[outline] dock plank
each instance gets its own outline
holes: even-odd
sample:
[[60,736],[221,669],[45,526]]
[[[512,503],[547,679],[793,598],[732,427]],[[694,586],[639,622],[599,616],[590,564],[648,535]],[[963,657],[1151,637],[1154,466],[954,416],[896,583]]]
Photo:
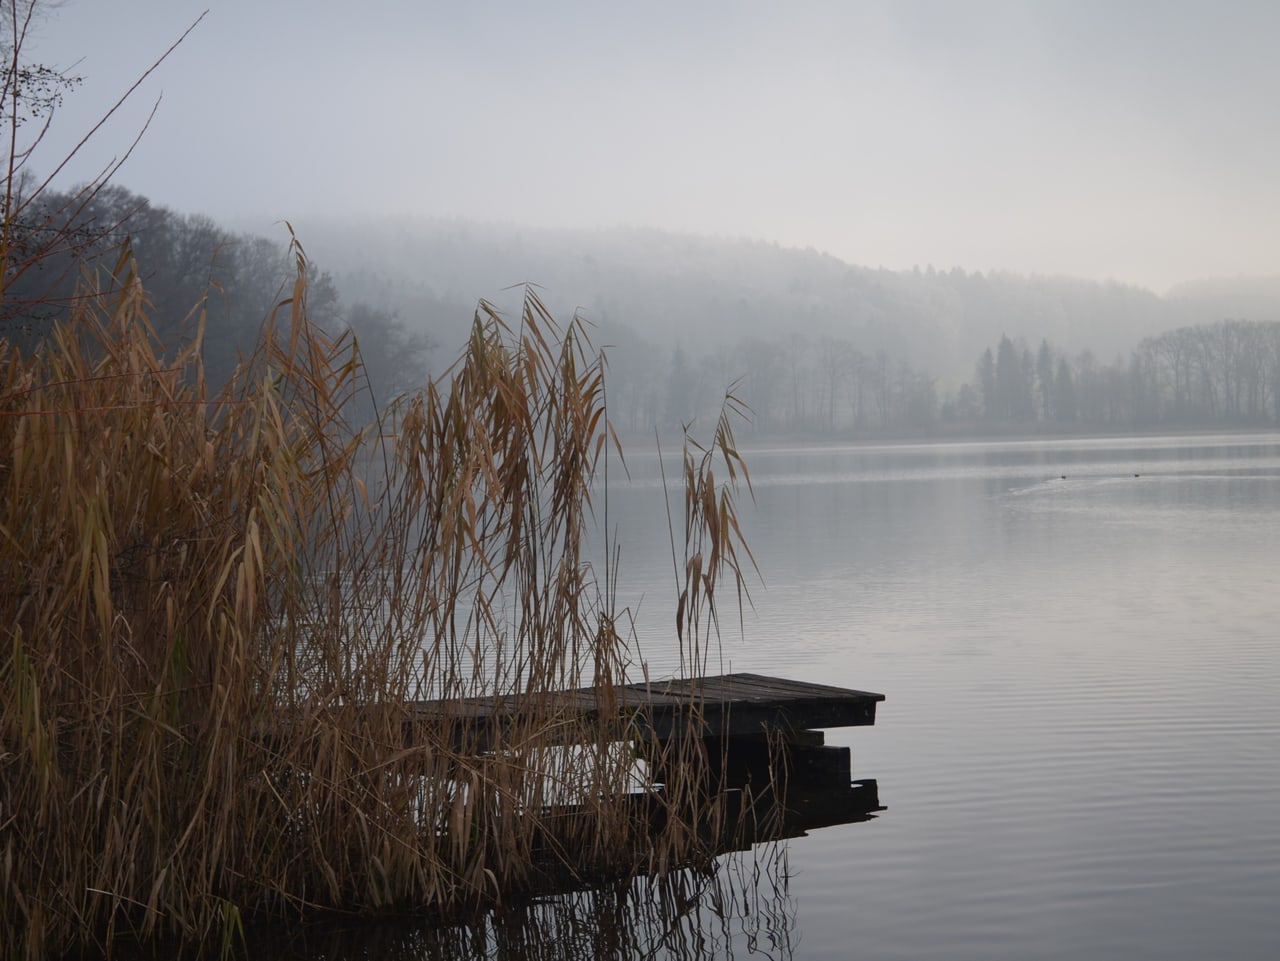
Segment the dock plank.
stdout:
[[[749,673],[737,673],[685,679],[658,680],[615,687],[611,692],[589,687],[543,694],[559,714],[591,721],[611,709],[630,717],[638,733],[661,740],[685,734],[695,722],[700,726],[692,733],[702,737],[757,736],[771,732],[791,733],[815,729],[873,725],[877,704],[886,698],[881,694]],[[446,720],[462,738],[471,733],[484,741],[500,742],[503,729],[511,726],[541,698],[528,701],[513,695],[414,702],[406,706],[412,724]],[[690,710],[696,702],[700,712]]]

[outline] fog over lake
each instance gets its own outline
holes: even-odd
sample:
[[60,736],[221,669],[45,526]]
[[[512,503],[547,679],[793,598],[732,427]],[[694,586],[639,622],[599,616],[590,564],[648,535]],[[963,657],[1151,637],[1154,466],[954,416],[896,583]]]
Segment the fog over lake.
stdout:
[[[338,374],[297,384],[332,386],[344,419],[391,435],[414,392],[454,376],[469,341],[518,360],[521,335],[582,345],[561,370],[579,377],[604,351],[602,413],[624,442],[625,467],[606,440],[588,553],[634,637],[629,676],[669,677],[686,669],[675,641],[681,433],[701,440],[729,406],[752,484],[738,489],[748,596],[740,617],[725,586],[708,673],[749,672],[885,694],[874,726],[826,731],[827,744],[852,747],[854,778],[875,780],[884,811],[720,858],[700,857],[673,875],[558,891],[462,919],[253,930],[243,953],[261,961],[454,958],[1103,959],[1251,961],[1280,956],[1280,117],[1280,4],[1266,0],[836,0],[589,3],[285,0],[0,2],[9,157],[0,261],[0,345],[36,353],[82,305],[124,301],[138,309],[120,333],[153,332],[158,357],[191,346],[192,382],[213,397],[256,349],[269,317],[333,337]],[[142,548],[104,541],[81,566],[112,590],[114,565]],[[495,387],[466,401],[493,424],[509,396]],[[44,388],[13,379],[0,401],[40,399]],[[142,380],[187,377],[157,359]],[[196,535],[155,530],[157,545]],[[548,374],[527,396],[565,384]],[[24,605],[44,587],[9,590]]]

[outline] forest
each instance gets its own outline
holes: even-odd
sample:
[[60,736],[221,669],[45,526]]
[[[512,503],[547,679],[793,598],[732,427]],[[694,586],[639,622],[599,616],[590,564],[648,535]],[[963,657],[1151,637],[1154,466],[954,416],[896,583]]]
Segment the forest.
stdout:
[[679,348],[672,355],[666,380],[655,387],[636,369],[615,378],[613,411],[622,426],[638,430],[669,427],[701,414],[713,401],[715,386],[737,379],[735,390],[754,413],[752,429],[766,436],[876,438],[1004,434],[1137,432],[1158,430],[1267,427],[1280,423],[1280,322],[1227,319],[1182,327],[1142,339],[1129,353],[1104,362],[1087,349],[1071,355],[1042,339],[1037,349],[1006,335],[978,356],[971,379],[950,390],[939,387],[937,378],[881,351],[869,356],[848,339],[825,337],[812,341],[789,337],[744,342],[728,353],[695,363]]
[[[127,248],[139,266],[159,338],[174,352],[200,337],[205,376],[215,389],[228,379],[241,356],[256,344],[261,326],[292,287],[298,266],[285,223],[275,239],[229,230],[205,215],[177,213],[113,183],[60,191],[46,188],[33,196],[10,227],[9,267],[0,308],[0,338],[28,350],[69,316],[86,276],[109,289],[118,257]],[[422,384],[429,344],[426,333],[412,331],[396,318],[363,302],[344,302],[330,274],[315,269],[309,273],[308,310],[310,321],[335,334],[349,330],[358,338],[361,359],[368,376],[360,399],[367,416],[373,406]]]
[[[684,425],[713,419],[728,388],[752,411],[742,437],[863,439],[1261,427],[1280,423],[1280,329],[1272,289],[1256,284],[1176,291],[1162,298],[1137,288],[1066,279],[856,268],[822,254],[761,244],[635,231],[567,233],[451,223],[401,227],[319,223],[299,230],[298,242],[313,253],[309,310],[312,320],[332,333],[353,333],[368,377],[360,393],[364,416],[423,382],[454,354],[477,304],[461,292],[470,287],[502,304],[510,282],[549,280],[544,294],[560,316],[581,315],[609,360],[609,417],[622,433],[676,432]],[[0,332],[17,343],[41,336],[65,308],[85,270],[104,275],[125,240],[141,265],[162,338],[178,348],[202,325],[205,374],[214,386],[226,378],[284,292],[294,269],[288,224],[275,225],[277,238],[223,227],[207,216],[174,212],[120,186],[109,185],[84,199],[47,190],[26,218],[64,241],[9,279]],[[14,261],[42,242],[18,227]],[[563,298],[575,291],[584,296],[580,307]]]

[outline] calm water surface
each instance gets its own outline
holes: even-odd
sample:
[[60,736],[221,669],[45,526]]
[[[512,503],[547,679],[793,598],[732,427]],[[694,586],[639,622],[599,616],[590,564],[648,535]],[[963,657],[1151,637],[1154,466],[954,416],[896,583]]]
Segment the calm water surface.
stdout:
[[[724,668],[776,674],[886,693],[875,728],[830,732],[828,742],[853,746],[855,777],[877,777],[887,811],[871,822],[817,831],[734,870],[686,902],[610,911],[569,899],[539,907],[524,951],[495,950],[491,936],[400,941],[400,956],[637,957],[1270,959],[1280,952],[1280,436],[1262,435],[758,450],[748,453],[757,504],[741,506],[748,538],[763,573],[740,638],[735,627],[723,637]],[[642,651],[655,675],[670,672],[673,581],[656,460],[631,453],[632,484],[615,486],[609,510],[623,547],[621,601],[635,607]]]

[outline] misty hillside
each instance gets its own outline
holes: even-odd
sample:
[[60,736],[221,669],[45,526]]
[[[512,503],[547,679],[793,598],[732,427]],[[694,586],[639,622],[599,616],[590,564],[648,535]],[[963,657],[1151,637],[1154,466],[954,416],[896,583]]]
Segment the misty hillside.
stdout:
[[[520,228],[463,221],[372,220],[296,223],[310,260],[308,317],[334,335],[353,332],[365,367],[356,417],[369,418],[398,395],[414,390],[457,358],[479,297],[515,318],[528,283],[538,284],[542,301],[564,321],[578,309],[596,327],[591,339],[608,353],[611,420],[626,432],[677,431],[692,422],[714,420],[727,391],[752,411],[751,430],[762,436],[880,437],[1255,426],[1280,419],[1280,280],[1255,279],[1184,284],[1164,299],[1137,287],[1064,278],[917,269],[899,272],[849,265],[829,255],[765,243],[635,229],[583,231]],[[0,335],[36,343],[76,300],[76,278],[114,264],[126,239],[142,270],[159,337],[173,345],[191,340],[190,305],[200,303],[205,317],[202,356],[208,382],[224,383],[292,282],[294,259],[283,238],[231,232],[204,215],[177,213],[113,184],[76,205],[54,190],[29,209],[78,244],[41,254],[41,267],[11,278],[0,318]]]
[[1167,299],[1135,286],[1075,279],[925,268],[898,272],[848,264],[826,254],[760,242],[638,229],[552,230],[454,220],[347,221],[301,219],[295,225],[314,259],[332,272],[345,297],[397,311],[406,324],[424,323],[449,355],[480,296],[509,305],[516,296],[503,288],[534,281],[558,316],[580,308],[613,342],[637,339],[666,354],[678,346],[693,355],[712,353],[727,343],[786,334],[809,339],[842,337],[870,356],[881,352],[955,383],[971,378],[978,355],[1005,334],[1033,345],[1045,338],[1068,353],[1089,350],[1104,360],[1129,351],[1141,338],[1176,327],[1231,317],[1280,318],[1280,282],[1226,282],[1182,287]]
[[1231,318],[1235,319],[1280,320],[1280,275],[1254,277],[1246,276],[1208,280],[1178,285],[1168,292],[1167,299],[1173,307],[1196,322],[1205,319]]

